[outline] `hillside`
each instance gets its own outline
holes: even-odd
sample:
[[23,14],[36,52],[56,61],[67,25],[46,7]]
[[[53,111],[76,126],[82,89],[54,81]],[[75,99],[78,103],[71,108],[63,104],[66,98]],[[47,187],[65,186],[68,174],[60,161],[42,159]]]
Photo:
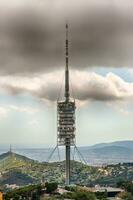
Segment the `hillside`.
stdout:
[[49,179],[54,180],[60,176],[59,173],[60,169],[59,171],[60,165],[64,172],[63,164],[55,163],[40,163],[38,162],[21,155],[12,152],[8,152],[1,155],[0,156],[0,173],[1,171],[0,182],[2,184],[13,184],[15,183],[19,185],[23,184],[34,183],[40,182],[44,172],[45,176],[45,178],[49,180]]
[[9,171],[7,173],[3,173],[2,177],[0,179],[0,185],[8,184],[12,184],[10,185],[15,184],[21,186],[26,185],[30,183],[35,183],[35,179],[26,174],[21,172],[22,171],[16,170],[13,170]]
[[0,155],[0,161],[6,158],[8,158],[12,156],[13,157],[18,160],[21,160],[30,162],[33,160],[31,159],[30,159],[25,156],[17,154],[13,152],[7,151],[9,152],[4,153]]
[[[12,184],[16,183],[18,185],[23,185],[31,183],[39,183],[43,176],[45,181],[56,181],[61,184],[63,184],[65,180],[65,163],[64,161],[60,162],[44,163],[40,163],[20,155],[13,153],[8,152],[3,154],[0,157],[0,170],[1,174],[0,179],[0,184]],[[92,185],[94,185],[99,183],[102,185],[108,184],[109,185],[115,185],[117,181],[121,180],[125,180],[125,178],[129,180],[133,180],[133,164],[131,163],[126,164],[110,165],[103,167],[96,167],[85,165],[79,162],[73,161],[71,161],[71,182],[75,184]]]
[[4,153],[0,155],[0,169],[1,171],[10,170],[15,168],[19,168],[22,167],[27,166],[27,167],[31,165],[31,163],[36,162],[34,161],[33,160],[21,155],[8,151],[9,152]]

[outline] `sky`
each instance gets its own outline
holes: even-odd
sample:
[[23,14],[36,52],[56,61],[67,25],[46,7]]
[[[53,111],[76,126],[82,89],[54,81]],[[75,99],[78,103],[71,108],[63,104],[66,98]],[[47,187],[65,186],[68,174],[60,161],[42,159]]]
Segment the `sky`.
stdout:
[[57,118],[56,107],[57,99],[62,99],[64,94],[65,45],[65,23],[69,23],[69,57],[70,79],[70,91],[71,95],[76,101],[76,141],[78,146],[85,146],[103,142],[109,142],[121,140],[133,140],[132,132],[133,128],[132,118],[133,114],[133,62],[132,56],[133,48],[133,2],[130,0],[125,1],[121,0],[81,0],[77,1],[63,0],[12,0],[12,2],[5,0],[0,0],[0,138],[0,146],[11,144],[18,147],[46,147],[55,145],[57,130],[56,126]]

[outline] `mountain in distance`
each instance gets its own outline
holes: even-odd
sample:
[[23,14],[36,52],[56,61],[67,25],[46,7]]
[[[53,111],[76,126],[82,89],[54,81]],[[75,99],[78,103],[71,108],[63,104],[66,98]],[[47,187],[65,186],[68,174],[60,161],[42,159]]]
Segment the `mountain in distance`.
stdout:
[[109,157],[117,156],[124,157],[128,155],[128,157],[133,158],[133,150],[126,147],[116,146],[104,146],[106,147],[97,148],[93,149],[93,152],[100,156],[111,156]]
[[110,146],[117,146],[129,148],[133,149],[133,141],[131,140],[128,140],[124,141],[118,141],[107,143],[99,143],[92,146],[90,147],[93,148],[98,148]]
[[[100,143],[95,145],[89,146],[78,147],[79,150],[85,159],[88,163],[90,165],[98,166],[106,163],[107,164],[114,164],[126,162],[133,162],[133,141],[127,141],[129,140],[125,141],[119,141],[108,143]],[[28,148],[24,149],[13,149],[17,156],[17,154],[23,155],[31,159],[36,160],[40,162],[46,162],[49,156],[53,149],[43,148]],[[50,161],[54,162],[59,161],[59,158],[58,153],[56,150]],[[64,157],[65,153],[64,148],[59,148],[60,156],[61,160],[64,160]],[[79,157],[76,153],[75,158],[75,160],[80,161]],[[0,154],[4,153],[3,152],[2,148],[1,150],[0,148]],[[23,161],[24,160],[27,158],[23,157]],[[73,147],[72,149],[72,155],[73,153]],[[16,157],[19,159],[19,156]],[[4,155],[5,154],[1,155],[4,156]]]
[[117,142],[105,143],[100,143],[92,146],[84,147],[79,147],[80,150],[83,155],[89,164],[100,165],[105,164],[103,163],[111,164],[111,163],[115,164],[121,162],[121,163],[126,162],[133,162],[133,141],[115,141]]

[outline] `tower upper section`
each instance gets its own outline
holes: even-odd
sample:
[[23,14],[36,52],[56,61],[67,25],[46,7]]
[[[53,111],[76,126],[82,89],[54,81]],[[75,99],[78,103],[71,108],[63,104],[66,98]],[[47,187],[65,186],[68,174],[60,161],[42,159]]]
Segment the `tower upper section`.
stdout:
[[65,54],[66,58],[66,62],[65,73],[65,99],[68,103],[69,99],[69,94],[70,96],[69,91],[69,65],[68,67],[69,63],[69,51],[68,47],[69,43],[68,38],[68,24],[66,24],[66,56]]
[[68,24],[66,24],[66,40],[65,44],[66,52],[65,59],[66,57],[65,70],[65,100],[63,101],[58,101],[57,104],[57,141],[58,145],[62,145],[71,146],[75,144],[75,108],[75,101],[70,100],[69,85],[69,68],[68,64],[69,60],[68,47]]

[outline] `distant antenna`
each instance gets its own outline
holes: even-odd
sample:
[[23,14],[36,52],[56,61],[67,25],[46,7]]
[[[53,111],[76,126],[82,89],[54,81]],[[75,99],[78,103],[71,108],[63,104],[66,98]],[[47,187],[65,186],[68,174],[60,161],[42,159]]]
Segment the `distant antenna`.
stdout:
[[9,152],[12,153],[12,147],[10,143],[10,148]]

